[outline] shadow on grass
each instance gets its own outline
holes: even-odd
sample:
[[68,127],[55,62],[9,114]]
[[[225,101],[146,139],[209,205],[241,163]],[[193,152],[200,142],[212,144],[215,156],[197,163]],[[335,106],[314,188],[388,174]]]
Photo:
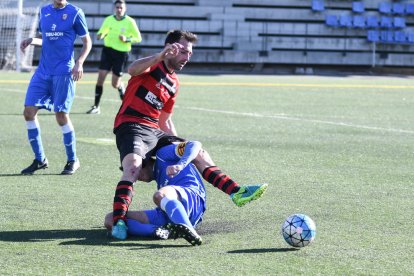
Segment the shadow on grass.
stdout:
[[[91,230],[79,229],[51,230],[13,231],[0,231],[0,241],[11,242],[45,242],[59,240],[63,240],[58,245],[81,245],[100,246],[104,245],[122,247],[133,247],[133,249],[153,249],[171,247],[187,247],[192,245],[179,245],[163,244],[164,241],[147,238],[140,238],[136,237],[129,239],[126,241],[120,241],[114,240],[107,235],[106,229],[100,228]],[[154,242],[156,243],[149,243]]]
[[233,254],[242,254],[251,253],[255,254],[262,253],[267,253],[284,252],[297,251],[300,249],[296,248],[258,248],[256,249],[251,249],[237,250],[229,251],[226,253]]

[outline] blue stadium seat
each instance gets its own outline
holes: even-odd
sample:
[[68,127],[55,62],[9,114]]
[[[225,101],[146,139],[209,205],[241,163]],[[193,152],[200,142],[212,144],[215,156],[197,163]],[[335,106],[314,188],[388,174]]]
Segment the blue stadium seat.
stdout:
[[406,22],[405,18],[401,17],[394,17],[393,22],[394,29],[395,28],[405,28],[406,26]]
[[391,31],[386,30],[388,31],[383,30],[385,31],[380,31],[380,41],[386,43],[390,43],[394,42],[394,33]]
[[407,41],[410,43],[414,44],[414,33],[410,33],[406,34],[407,36]]
[[380,3],[379,4],[379,12],[386,14],[391,14],[392,6],[390,2],[382,2]]
[[414,4],[406,4],[405,10],[407,15],[414,15]]
[[352,25],[352,18],[351,16],[346,14],[342,14],[341,16],[340,14],[339,25],[342,27],[351,27]]
[[326,25],[333,27],[339,27],[339,21],[338,16],[330,14],[329,14],[327,15],[326,16],[325,21]]
[[368,41],[373,42],[378,42],[379,40],[379,32],[376,30],[368,30],[367,35],[367,37]]
[[394,41],[398,43],[406,43],[407,41],[407,36],[405,32],[401,31],[395,31],[394,34]]
[[393,21],[391,17],[382,16],[380,22],[380,27],[385,28],[392,28],[393,26]]
[[392,6],[392,13],[400,15],[403,15],[405,12],[404,4],[400,3],[393,3]]
[[318,12],[323,11],[325,10],[324,1],[322,0],[312,0],[312,10]]
[[353,27],[358,28],[365,28],[366,24],[365,26],[365,17],[361,15],[357,15],[359,16],[354,16],[353,19]]
[[379,27],[379,18],[376,16],[368,16],[366,20],[366,24],[368,28],[375,28]]
[[353,2],[352,4],[352,8],[353,12],[358,13],[364,13],[365,11],[365,9],[364,2]]

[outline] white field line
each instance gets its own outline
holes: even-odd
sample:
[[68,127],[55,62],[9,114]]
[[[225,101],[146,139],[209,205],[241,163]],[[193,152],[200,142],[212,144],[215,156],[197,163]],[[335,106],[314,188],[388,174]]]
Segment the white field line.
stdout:
[[[174,107],[190,110],[212,113],[228,114],[230,115],[261,118],[275,119],[295,121],[314,123],[329,125],[340,126],[359,129],[373,130],[375,131],[390,132],[397,133],[414,134],[414,130],[409,130],[379,127],[362,125],[352,124],[344,122],[338,122],[322,120],[301,118],[296,117],[284,114],[270,115],[264,115],[256,113],[235,112],[233,111],[219,110],[202,108],[192,107],[182,107],[178,105]],[[76,98],[86,100],[94,100],[94,97],[76,96]],[[24,93],[23,91],[15,89],[7,89],[7,88],[2,90],[6,91]],[[102,99],[102,101],[114,102],[118,102],[118,99]]]
[[369,126],[353,124],[342,122],[337,122],[321,120],[313,119],[300,118],[287,115],[283,114],[275,115],[265,115],[254,113],[250,113],[229,111],[209,109],[204,108],[190,107],[184,107],[184,109],[214,113],[228,114],[230,115],[252,117],[263,118],[278,119],[285,120],[306,122],[331,125],[362,129],[383,131],[388,132],[414,134],[414,131],[410,130],[398,129]]

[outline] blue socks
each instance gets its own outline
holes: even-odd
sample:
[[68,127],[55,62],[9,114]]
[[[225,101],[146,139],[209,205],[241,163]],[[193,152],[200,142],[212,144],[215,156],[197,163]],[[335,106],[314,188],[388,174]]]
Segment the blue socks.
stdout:
[[[26,123],[28,134],[28,139],[35,155],[35,159],[42,162],[46,158],[42,144],[40,126],[37,120],[32,121],[26,121]],[[76,160],[76,139],[74,129],[71,123],[61,126],[61,128],[63,135],[63,143],[64,143],[67,156],[67,160],[70,161]]]
[[43,162],[45,158],[45,155],[42,143],[41,136],[40,126],[37,120],[33,120],[35,121],[26,121],[26,124],[28,132],[28,139],[35,155],[35,159],[41,162]]
[[75,132],[72,124],[70,122],[65,125],[60,127],[62,128],[61,129],[63,134],[63,143],[64,143],[67,156],[67,161],[71,161],[76,160],[76,141]]
[[[194,228],[189,219],[186,211],[184,207],[180,201],[176,199],[171,199],[164,197],[161,201],[161,208],[167,215],[174,224],[184,224],[193,229]],[[143,223],[133,219],[127,219],[128,231],[127,229],[129,235],[139,236],[144,237],[154,237],[154,232],[160,226],[158,225]]]
[[187,213],[182,203],[177,199],[172,199],[165,197],[161,200],[160,206],[161,208],[167,215],[174,224],[184,224],[192,228],[194,228],[190,221]]
[[133,219],[127,219],[127,222],[128,228],[127,232],[129,235],[133,235],[145,237],[152,237],[154,236],[154,232],[158,227],[158,226],[151,224],[145,224]]

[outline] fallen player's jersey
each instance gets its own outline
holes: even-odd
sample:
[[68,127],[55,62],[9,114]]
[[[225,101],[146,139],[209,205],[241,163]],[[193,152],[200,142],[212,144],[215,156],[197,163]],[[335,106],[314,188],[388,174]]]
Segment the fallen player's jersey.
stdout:
[[[154,167],[154,176],[159,190],[162,186],[173,185],[178,186],[190,189],[200,196],[206,203],[206,194],[204,185],[195,166],[191,163],[184,168],[179,174],[171,178],[166,173],[166,169],[168,166],[177,164],[181,157],[178,149],[179,145],[171,144],[172,145],[165,146],[158,150],[156,156],[156,161]],[[180,153],[184,151],[183,149],[180,149]]]

